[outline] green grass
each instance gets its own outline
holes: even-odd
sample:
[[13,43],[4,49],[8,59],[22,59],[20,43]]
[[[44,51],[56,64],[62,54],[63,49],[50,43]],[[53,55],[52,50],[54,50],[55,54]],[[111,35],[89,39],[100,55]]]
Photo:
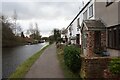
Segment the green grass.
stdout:
[[64,73],[64,77],[67,78],[80,78],[79,73],[76,73],[76,74],[70,71],[66,65],[65,65],[64,61],[64,57],[63,48],[57,48],[57,53],[58,59],[60,63],[60,65]]
[[29,58],[18,67],[15,72],[12,73],[9,78],[24,78],[26,74],[34,63],[40,56],[43,52],[49,45],[46,46],[42,49]]

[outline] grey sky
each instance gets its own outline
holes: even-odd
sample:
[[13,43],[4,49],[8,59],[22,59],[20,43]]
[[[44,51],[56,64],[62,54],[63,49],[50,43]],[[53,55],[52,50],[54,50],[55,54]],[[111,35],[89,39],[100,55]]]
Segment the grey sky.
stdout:
[[58,28],[60,29],[64,27],[67,27],[69,24],[79,11],[79,7],[81,6],[81,2],[49,2],[45,1],[47,2],[2,2],[2,12],[3,14],[11,17],[12,15],[13,17],[13,13],[15,9],[16,10],[18,18],[18,21],[19,23],[22,27],[24,31],[29,28],[29,24],[30,22],[34,24],[36,22],[37,22],[42,35],[45,36],[49,36],[51,32],[54,28]]

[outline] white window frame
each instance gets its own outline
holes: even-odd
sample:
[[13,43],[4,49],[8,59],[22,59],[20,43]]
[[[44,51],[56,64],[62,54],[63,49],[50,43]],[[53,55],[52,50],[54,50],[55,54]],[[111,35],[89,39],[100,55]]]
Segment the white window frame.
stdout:
[[93,17],[93,3],[89,8],[89,18]]

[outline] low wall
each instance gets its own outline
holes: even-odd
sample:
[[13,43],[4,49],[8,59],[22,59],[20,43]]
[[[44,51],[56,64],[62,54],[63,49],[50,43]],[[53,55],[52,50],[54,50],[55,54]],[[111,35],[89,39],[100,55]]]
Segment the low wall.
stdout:
[[108,57],[98,57],[88,58],[82,57],[82,62],[81,75],[82,78],[103,78],[104,76],[104,70],[107,69],[109,61],[110,61],[110,58]]

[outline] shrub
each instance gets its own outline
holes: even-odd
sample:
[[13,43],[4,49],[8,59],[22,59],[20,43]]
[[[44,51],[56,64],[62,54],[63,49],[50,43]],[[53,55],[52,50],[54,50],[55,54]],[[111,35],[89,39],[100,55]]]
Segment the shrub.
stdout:
[[63,49],[64,45],[60,43],[57,43],[56,46],[57,48],[62,49]]
[[80,52],[80,48],[78,48],[72,45],[68,46],[67,45],[64,49],[64,60],[65,64],[71,71],[76,73],[77,72],[80,70],[81,66]]
[[120,58],[115,58],[111,60],[109,64],[108,68],[110,71],[111,72],[114,74],[120,74]]

